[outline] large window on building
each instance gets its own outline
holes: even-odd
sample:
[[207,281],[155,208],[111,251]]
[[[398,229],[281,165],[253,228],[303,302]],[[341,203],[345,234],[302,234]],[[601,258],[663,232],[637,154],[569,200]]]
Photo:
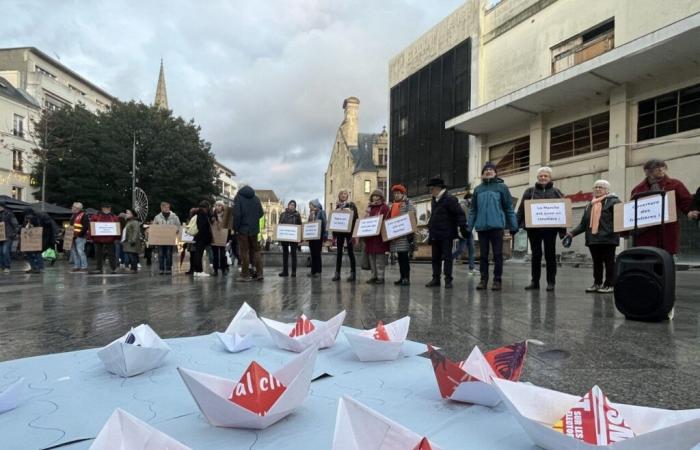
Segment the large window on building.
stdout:
[[382,177],[378,177],[377,180],[377,189],[382,190],[388,202],[390,200],[390,196],[388,195],[391,194],[387,192],[388,187],[387,182],[387,178]]
[[14,116],[13,125],[13,134],[16,136],[20,137],[24,137],[24,117],[20,115],[15,114]]
[[528,135],[508,142],[489,147],[489,160],[496,164],[499,176],[505,176],[528,171],[529,167],[530,139]]
[[13,156],[13,169],[14,171],[23,172],[23,152],[20,150],[14,149],[12,150]]
[[550,130],[550,160],[556,160],[588,153],[599,150],[605,149],[609,147],[609,112],[599,114],[555,127]]
[[468,134],[444,128],[444,122],[470,109],[470,55],[471,41],[467,39],[437,58],[415,73],[392,88],[390,94],[390,155],[388,163],[390,167],[391,184],[401,183],[406,186],[410,196],[427,192],[425,186],[431,177],[440,175],[450,187],[464,186],[467,180]]
[[638,107],[637,141],[647,140],[694,129],[700,129],[700,84],[689,87],[639,102]]
[[23,193],[24,189],[22,187],[14,186],[12,188],[12,198],[16,200],[23,200]]

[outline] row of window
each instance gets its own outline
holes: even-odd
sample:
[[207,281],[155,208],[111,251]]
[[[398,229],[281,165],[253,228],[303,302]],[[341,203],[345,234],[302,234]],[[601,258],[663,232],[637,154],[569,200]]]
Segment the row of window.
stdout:
[[[648,140],[700,128],[700,84],[692,86],[639,102],[637,128],[637,142]],[[609,147],[609,111],[555,127],[550,130],[549,161],[554,161],[606,149]],[[489,148],[489,159],[495,162],[501,175],[507,175],[529,171],[529,135]]]

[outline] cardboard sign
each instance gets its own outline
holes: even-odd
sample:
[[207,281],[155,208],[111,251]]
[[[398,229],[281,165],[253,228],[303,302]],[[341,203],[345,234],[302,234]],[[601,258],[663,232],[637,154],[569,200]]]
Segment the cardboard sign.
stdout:
[[255,361],[252,361],[238,383],[234,387],[230,400],[234,403],[260,416],[265,416],[286,389],[284,385]]
[[575,439],[594,445],[608,445],[635,437],[635,433],[631,430],[618,410],[613,407],[598,386],[594,386],[588,393],[557,422],[553,426],[553,428]]
[[[642,198],[637,201],[637,209],[635,210],[635,201],[623,203],[614,204],[614,232],[620,232],[634,229],[635,221],[635,213],[637,217],[637,228],[644,228],[659,225],[661,224],[661,205],[662,201],[661,194]],[[664,223],[672,223],[677,221],[677,216],[675,191],[666,191],[664,219]]]
[[90,222],[90,231],[92,236],[121,236],[121,228],[119,222]]
[[6,235],[5,228],[5,224],[4,222],[0,222],[0,241],[4,241],[7,240]]
[[383,215],[379,215],[377,216],[372,216],[357,220],[353,233],[353,237],[358,238],[364,237],[368,237],[380,235],[382,229]]
[[22,228],[20,238],[20,252],[41,252],[43,245],[43,227],[33,227],[31,228]]
[[382,321],[378,321],[375,331],[373,335],[373,338],[377,340],[388,341],[390,340],[388,333]]
[[303,314],[297,319],[295,326],[289,334],[289,336],[293,338],[305,335],[311,333],[315,328],[314,324]]
[[178,226],[169,224],[151,224],[148,228],[148,246],[172,246],[176,245],[178,234]]
[[275,231],[275,240],[279,242],[290,242],[297,243],[301,242],[301,226],[293,224],[277,224]]
[[535,200],[524,200],[525,224],[525,228],[570,228],[572,225],[572,203],[570,199],[539,199]]
[[348,233],[352,232],[352,222],[354,214],[352,210],[346,209],[339,209],[331,212],[328,221],[328,230],[330,231]]
[[63,250],[66,251],[70,251],[72,247],[72,245],[74,238],[75,233],[74,232],[74,227],[72,226],[68,226],[67,228],[66,226],[64,233],[63,246]]
[[313,222],[308,222],[303,225],[303,240],[307,241],[312,240],[320,240],[322,231],[321,228],[321,221],[315,221]]
[[415,214],[412,210],[411,212],[404,214],[398,216],[384,221],[381,232],[382,238],[384,242],[392,240],[415,233],[417,225],[417,220]]
[[212,236],[212,241],[211,246],[224,247],[227,245],[229,231],[227,228],[220,227],[215,224],[211,226]]
[[193,243],[194,241],[194,236],[190,235],[186,231],[185,225],[180,228],[180,232],[178,238],[179,242],[184,243]]

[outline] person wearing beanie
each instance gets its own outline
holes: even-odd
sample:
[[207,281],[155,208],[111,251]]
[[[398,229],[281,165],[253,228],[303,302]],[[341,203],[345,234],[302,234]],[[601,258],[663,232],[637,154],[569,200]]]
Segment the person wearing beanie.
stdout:
[[[289,262],[290,248],[291,250],[291,276],[296,278],[297,260],[297,253],[298,243],[294,242],[281,242],[283,253],[283,269],[279,276],[282,277],[289,277]],[[289,224],[302,226],[301,216],[297,210],[297,204],[295,200],[290,200],[286,208],[280,216],[279,220],[279,224]]]
[[445,286],[446,290],[452,288],[452,275],[453,261],[452,248],[454,239],[460,234],[464,239],[468,237],[465,214],[457,199],[447,192],[447,187],[444,181],[438,177],[434,177],[428,182],[427,186],[432,197],[431,202],[431,214],[428,222],[429,240],[431,245],[432,273],[432,279],[425,287],[439,287],[441,272],[444,272]]
[[[240,281],[246,282],[254,280],[263,281],[263,269],[260,250],[260,243],[258,239],[258,234],[260,231],[260,219],[265,216],[262,204],[254,189],[251,186],[247,185],[240,188],[234,199],[233,214],[233,221],[234,231],[237,236],[239,253],[241,258],[240,263],[241,270]],[[251,273],[250,266],[251,262],[255,268],[255,278],[251,278]]]
[[[340,272],[342,267],[343,251],[343,247],[346,246],[351,268],[351,271],[347,281],[351,282],[356,280],[356,262],[354,252],[354,245],[352,232],[346,233],[333,231],[333,235],[336,240],[337,253],[336,258],[336,267],[335,274],[332,280],[336,281],[340,280]],[[336,210],[348,210],[352,211],[353,217],[352,219],[351,230],[353,230],[358,216],[357,206],[352,202],[348,201],[349,195],[348,190],[342,189],[338,194],[338,201],[336,204]]]
[[476,230],[479,238],[480,254],[480,266],[481,280],[476,289],[481,290],[486,289],[489,277],[489,270],[488,265],[490,248],[494,252],[494,278],[491,290],[498,291],[502,288],[503,257],[502,252],[504,230],[509,229],[512,236],[518,232],[518,226],[512,203],[512,197],[508,188],[502,180],[497,177],[497,166],[491,162],[487,162],[482,168],[482,182],[474,191],[467,225],[468,231]]
[[[368,256],[372,273],[372,277],[366,282],[369,284],[384,284],[385,269],[387,261],[387,253],[389,250],[389,244],[383,241],[381,235],[364,238],[365,250]],[[390,210],[385,201],[385,196],[382,190],[376,189],[371,193],[369,205],[366,211],[365,217],[377,216],[381,215],[385,220],[388,216]]]
[[321,225],[321,239],[309,240],[309,248],[311,260],[311,271],[308,275],[313,278],[317,278],[321,276],[322,270],[322,258],[321,254],[324,241],[327,239],[327,234],[326,225],[327,219],[321,203],[317,198],[309,202],[309,213],[308,222],[318,221]]
[[[394,284],[405,286],[410,285],[410,260],[409,253],[415,242],[415,238],[412,233],[411,235],[400,237],[390,241],[389,245],[391,253],[396,253],[398,258],[400,277]],[[388,219],[412,212],[415,213],[415,208],[408,198],[406,188],[400,184],[392,186],[391,190],[393,197],[393,202],[391,206]]]

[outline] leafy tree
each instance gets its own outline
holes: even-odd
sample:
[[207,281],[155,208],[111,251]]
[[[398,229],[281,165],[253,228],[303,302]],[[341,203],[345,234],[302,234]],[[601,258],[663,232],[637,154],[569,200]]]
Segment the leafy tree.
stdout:
[[68,206],[77,200],[89,207],[99,208],[101,202],[111,202],[116,211],[132,207],[132,145],[136,139],[136,185],[145,191],[149,200],[149,218],[158,213],[160,201],[168,201],[181,218],[186,218],[189,209],[203,199],[211,200],[216,192],[214,158],[211,152],[211,144],[200,138],[200,127],[179,117],[173,117],[171,112],[131,101],[127,103],[115,102],[109,111],[93,114],[80,107],[62,109],[45,113],[35,127],[39,144],[48,151],[38,150],[42,156],[32,170],[34,178],[41,181],[44,161],[46,161],[46,198],[48,202]]

